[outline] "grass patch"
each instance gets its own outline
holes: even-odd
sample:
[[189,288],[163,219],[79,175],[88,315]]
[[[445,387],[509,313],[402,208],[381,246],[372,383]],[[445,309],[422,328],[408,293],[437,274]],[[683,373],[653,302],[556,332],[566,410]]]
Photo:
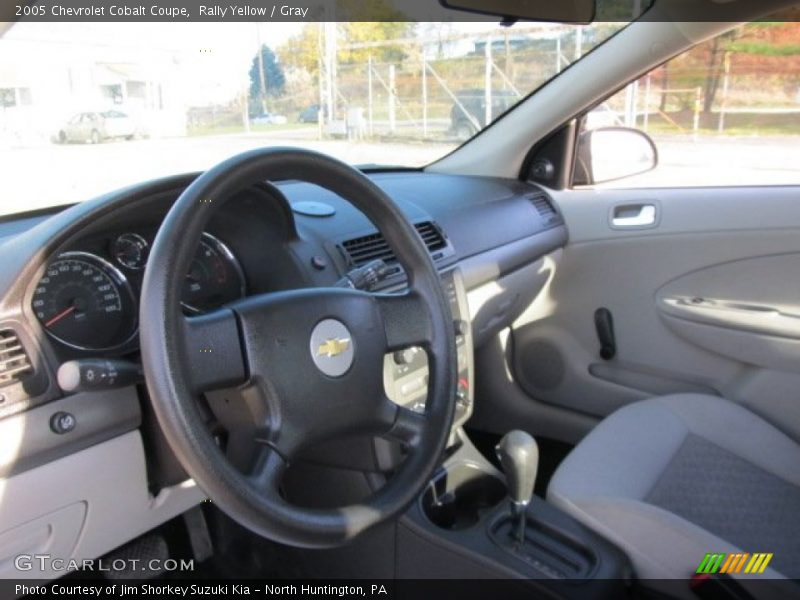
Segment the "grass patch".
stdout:
[[[699,130],[700,135],[745,136],[785,136],[800,135],[800,113],[726,113],[724,120],[724,130],[721,134],[718,130],[719,118],[718,112],[710,115],[701,116]],[[648,123],[648,132],[665,134],[686,133],[693,133],[693,114],[689,111],[683,111],[679,113],[668,113],[669,118],[680,126],[682,130],[659,115],[651,114]],[[642,127],[641,117],[637,126]]]
[[[188,128],[188,135],[193,137],[198,136],[204,136],[234,134],[245,134],[246,132],[244,125],[239,124],[235,125],[223,125],[213,126],[213,125],[193,127]],[[250,129],[250,133],[266,133],[278,131],[312,129],[317,129],[316,125],[297,123],[289,123],[281,125],[251,124]]]

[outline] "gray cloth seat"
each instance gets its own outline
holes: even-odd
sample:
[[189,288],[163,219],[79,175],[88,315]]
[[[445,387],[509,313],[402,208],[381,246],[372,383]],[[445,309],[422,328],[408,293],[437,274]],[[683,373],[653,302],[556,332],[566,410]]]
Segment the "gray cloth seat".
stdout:
[[640,579],[689,579],[707,552],[772,552],[773,557],[762,577],[800,579],[800,444],[745,408],[721,398],[698,394],[683,394],[654,398],[632,404],[613,413],[584,438],[558,468],[548,488],[548,500],[613,541],[628,554]]

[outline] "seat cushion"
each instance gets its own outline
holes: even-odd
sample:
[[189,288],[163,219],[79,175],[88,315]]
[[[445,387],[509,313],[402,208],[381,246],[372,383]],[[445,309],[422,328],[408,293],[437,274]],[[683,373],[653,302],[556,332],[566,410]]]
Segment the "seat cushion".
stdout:
[[619,545],[630,557],[641,579],[689,579],[707,552],[772,552],[772,561],[762,576],[800,578],[800,450],[800,445],[764,420],[733,402],[707,395],[683,394],[650,399],[622,408],[600,423],[567,457],[552,477],[547,499]]

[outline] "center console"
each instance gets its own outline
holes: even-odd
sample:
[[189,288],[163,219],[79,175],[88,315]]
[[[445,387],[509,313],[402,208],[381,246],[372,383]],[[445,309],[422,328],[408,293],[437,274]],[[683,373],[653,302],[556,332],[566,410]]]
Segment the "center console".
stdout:
[[[486,460],[460,431],[460,444],[435,475],[424,492],[401,519],[397,532],[396,549],[397,577],[413,579],[502,579],[515,582],[521,597],[580,598],[609,598],[624,597],[631,570],[627,557],[611,543],[543,499],[533,496],[520,514],[515,511],[505,475]],[[523,536],[519,536],[518,516],[524,519]],[[503,588],[503,593],[515,591]]]
[[[396,549],[397,577],[415,579],[454,579],[489,578],[514,579],[542,594],[554,597],[582,598],[587,596],[616,597],[624,593],[624,582],[630,570],[627,558],[612,544],[557,508],[532,495],[538,463],[538,451],[535,440],[520,430],[508,434],[497,448],[505,474],[495,467],[471,444],[462,427],[472,414],[474,386],[473,341],[464,283],[460,271],[455,269],[441,275],[455,325],[458,360],[458,382],[455,415],[445,460],[422,494],[401,519],[397,532]],[[427,353],[418,348],[410,348],[386,357],[384,363],[384,384],[388,395],[395,402],[416,411],[424,412],[428,385]]]
[[[455,415],[452,428],[453,433],[470,418],[473,406],[474,370],[472,350],[473,344],[465,287],[461,273],[458,268],[441,274],[442,283],[449,305],[455,328],[455,341],[457,352],[458,377]],[[394,402],[418,412],[424,412],[428,385],[428,363],[426,354],[421,348],[412,347],[387,355],[384,360],[384,386],[388,396]],[[456,439],[451,436],[451,444]]]

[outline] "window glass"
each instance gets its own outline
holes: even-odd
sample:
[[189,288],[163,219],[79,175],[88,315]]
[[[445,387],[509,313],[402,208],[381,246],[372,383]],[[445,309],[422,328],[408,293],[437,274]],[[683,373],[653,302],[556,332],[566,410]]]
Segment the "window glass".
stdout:
[[765,23],[744,25],[697,46],[655,69],[617,93],[588,114],[584,124],[585,129],[615,126],[633,127],[645,132],[655,141],[659,157],[658,168],[647,173],[607,183],[603,187],[661,186],[666,187],[800,184],[800,23]]
[[[175,22],[141,23],[16,22],[0,38],[0,162],[3,166],[3,194],[0,215],[51,205],[77,202],[142,180],[207,169],[226,156],[264,146],[294,146],[323,152],[355,165],[421,167],[444,156],[625,26],[648,4],[639,0],[602,0],[620,20],[589,25],[520,22],[509,28],[493,22],[413,22],[377,19],[373,22]],[[102,119],[115,135],[103,145],[91,145],[91,131]],[[50,177],[38,176],[42,164],[48,164]],[[91,111],[93,118],[70,119]]]

